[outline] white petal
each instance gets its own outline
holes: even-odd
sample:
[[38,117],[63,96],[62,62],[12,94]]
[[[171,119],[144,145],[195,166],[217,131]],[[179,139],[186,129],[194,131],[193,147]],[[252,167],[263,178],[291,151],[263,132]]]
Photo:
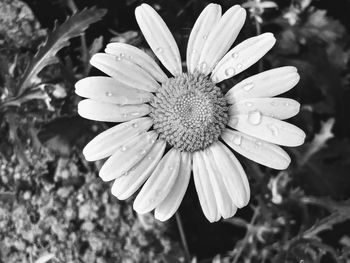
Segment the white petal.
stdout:
[[217,165],[217,168],[220,174],[229,194],[237,207],[241,208],[246,205],[249,201],[250,195],[250,190],[248,181],[245,173],[241,165],[234,155],[227,148],[227,147],[220,142],[212,144],[211,148],[216,163],[221,165]]
[[238,131],[234,131],[226,129],[221,136],[224,141],[234,150],[244,156],[256,162],[261,164],[275,169],[282,170],[286,169],[290,165],[291,160],[288,154],[280,147],[276,145],[260,140]]
[[97,53],[91,58],[90,63],[92,65],[106,74],[130,87],[147,91],[155,92],[160,86],[156,80],[144,70],[130,61],[116,57],[112,55],[103,53]]
[[239,100],[249,98],[272,97],[278,95],[287,91],[294,87],[299,81],[300,77],[298,73],[296,68],[291,66],[287,66],[266,71],[253,76],[246,79],[237,84],[229,90],[225,96],[228,102],[232,104]]
[[164,82],[168,79],[165,73],[161,69],[158,65],[150,56],[140,49],[128,44],[122,43],[111,43],[106,46],[105,53],[118,56],[122,59],[126,59],[136,64],[140,67],[147,72],[159,82]]
[[121,200],[125,200],[135,193],[141,186],[149,177],[156,167],[161,159],[163,155],[165,148],[166,144],[164,140],[157,140],[150,151],[144,158],[127,172],[127,174],[115,179],[111,191],[114,196]]
[[118,104],[141,104],[150,101],[154,96],[149,92],[129,87],[122,83],[110,77],[98,76],[93,77],[89,77],[82,79],[75,84],[75,93],[82,97],[93,99],[98,101],[103,102]]
[[241,100],[229,107],[229,114],[231,115],[244,114],[248,114],[249,112],[259,110],[263,115],[279,119],[286,119],[290,118],[294,116],[299,112],[300,108],[300,104],[296,101],[291,99],[285,98],[253,98],[251,99],[247,99]]
[[174,184],[178,175],[180,164],[180,153],[177,149],[172,148],[161,160],[152,174],[144,185],[134,201],[133,207],[136,212],[143,214],[149,212],[158,206],[164,199],[168,195]]
[[176,76],[180,75],[182,72],[180,53],[177,45],[174,38],[165,23],[155,10],[150,6],[146,4],[143,4],[136,8],[135,13],[136,19],[139,26],[143,34],[149,45],[155,54],[166,68],[168,69],[170,73]]
[[285,146],[298,146],[304,143],[305,137],[305,133],[299,128],[293,125],[286,122],[282,121],[269,117],[264,116],[258,111],[254,111],[247,114],[242,114],[230,116],[228,125],[233,128],[247,134],[260,139],[273,143]]
[[130,139],[127,143],[119,147],[115,153],[106,161],[99,172],[99,176],[105,181],[109,181],[124,175],[148,153],[152,147],[155,142],[157,135],[154,131],[150,131],[152,132],[143,133]]
[[199,59],[203,48],[206,41],[210,33],[221,17],[221,6],[216,4],[209,4],[201,13],[196,21],[194,26],[192,30],[188,41],[187,52],[187,57],[186,57],[188,72],[193,73],[198,66]]
[[235,5],[228,10],[224,14],[219,21],[215,26],[210,33],[201,53],[200,59],[198,64],[199,66],[198,70],[203,74],[208,75],[213,69],[218,61],[222,58],[232,45],[240,31],[245,21],[246,15],[246,11],[238,5]]
[[216,203],[216,201],[212,186],[209,178],[208,171],[206,170],[201,158],[199,152],[194,152],[193,157],[193,173],[194,181],[199,200],[204,214],[210,222],[215,222],[219,220],[220,216]]
[[181,160],[179,172],[178,176],[168,195],[166,197],[155,209],[155,218],[161,221],[165,221],[172,217],[175,213],[179,207],[187,189],[189,183],[191,171],[191,154],[186,152],[181,152]]
[[150,112],[150,106],[146,104],[128,105],[119,105],[107,103],[96,101],[90,99],[86,99],[79,102],[78,107],[78,111],[79,115],[87,119],[99,121],[112,122],[122,122],[134,119],[146,115]]
[[83,150],[83,153],[87,161],[93,161],[105,158],[111,155],[121,146],[129,141],[133,137],[139,134],[148,130],[153,124],[152,119],[148,117],[143,117],[145,118],[140,118],[127,122],[117,125],[101,133],[88,143]]
[[221,215],[224,219],[231,217],[236,211],[233,198],[231,198],[223,181],[223,177],[226,176],[222,174],[218,168],[221,164],[215,162],[214,154],[212,150],[212,146],[203,151],[199,151],[200,158],[202,159],[202,163],[208,171],[209,178],[212,186],[215,197],[218,210]]
[[214,82],[219,82],[232,77],[237,74],[243,71],[258,61],[262,57],[272,48],[276,41],[272,33],[265,33],[258,36],[250,38],[244,41],[235,47],[222,58],[215,68],[213,72],[211,77]]

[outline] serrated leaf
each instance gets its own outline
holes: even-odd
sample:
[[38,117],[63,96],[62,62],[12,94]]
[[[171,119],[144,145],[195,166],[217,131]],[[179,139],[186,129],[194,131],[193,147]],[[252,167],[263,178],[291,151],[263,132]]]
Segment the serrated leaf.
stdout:
[[87,29],[89,25],[98,21],[106,14],[107,10],[103,9],[97,9],[94,7],[82,10],[81,12],[74,14],[67,19],[63,24],[59,25],[55,24],[53,31],[49,34],[44,44],[40,46],[37,53],[33,58],[29,65],[25,71],[23,76],[20,82],[18,95],[20,95],[33,84],[33,81],[43,68],[47,66],[58,62],[58,58],[56,56],[57,52],[63,48],[69,45],[69,40],[80,35]]

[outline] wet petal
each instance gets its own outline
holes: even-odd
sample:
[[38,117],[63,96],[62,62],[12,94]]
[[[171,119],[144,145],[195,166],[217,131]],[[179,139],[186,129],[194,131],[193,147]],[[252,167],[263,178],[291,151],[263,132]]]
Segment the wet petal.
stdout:
[[207,169],[209,177],[213,190],[215,197],[218,210],[221,215],[224,219],[231,217],[234,215],[237,209],[235,209],[234,201],[228,193],[227,189],[223,181],[224,174],[221,174],[221,171],[217,168],[222,164],[215,162],[214,154],[212,150],[212,146],[203,151],[200,151],[199,154],[205,167]]
[[148,117],[143,117],[145,118],[140,118],[127,122],[117,125],[101,133],[88,143],[83,150],[83,153],[87,161],[93,161],[105,158],[113,154],[118,148],[124,144],[133,137],[139,134],[148,130],[153,124],[152,119]]
[[157,140],[150,151],[148,152],[142,160],[133,167],[124,175],[116,179],[113,184],[111,191],[114,196],[121,200],[125,200],[135,193],[141,186],[149,177],[156,167],[161,159],[163,155],[165,148],[166,144],[164,140]]
[[99,176],[105,181],[109,181],[124,175],[148,153],[152,147],[155,142],[157,135],[154,131],[150,131],[152,132],[143,133],[130,139],[127,143],[119,147],[116,151],[104,164],[99,172]]
[[237,207],[241,208],[246,205],[249,201],[250,195],[250,190],[248,181],[245,173],[241,165],[234,155],[227,148],[227,147],[220,142],[212,144],[211,148],[215,161],[218,165],[217,164],[217,168],[227,189],[228,193],[231,197]]
[[156,207],[155,212],[155,218],[161,221],[165,221],[172,217],[175,213],[179,207],[187,189],[189,183],[191,171],[191,154],[186,152],[181,152],[181,159],[179,173],[174,184],[171,189],[169,193],[163,201]]
[[260,139],[273,143],[280,145],[287,146],[298,146],[304,143],[305,137],[305,133],[299,128],[293,125],[286,122],[282,121],[269,117],[264,116],[258,111],[253,111],[248,114],[242,114],[230,116],[228,125],[233,128],[247,134]]
[[146,104],[128,105],[119,105],[107,103],[96,101],[90,99],[86,99],[79,102],[78,107],[78,111],[79,115],[87,119],[99,121],[112,122],[122,122],[127,121],[147,115],[150,111],[150,106]]
[[296,101],[292,99],[284,98],[253,98],[251,99],[247,99],[241,100],[229,107],[229,111],[230,115],[241,114],[247,114],[252,111],[256,111],[256,110],[260,111],[263,115],[279,119],[286,119],[290,118],[294,116],[299,112],[300,108],[300,104]]
[[240,31],[245,21],[246,15],[246,11],[238,5],[235,5],[225,12],[219,21],[211,31],[206,42],[205,43],[198,63],[199,67],[198,70],[204,74],[207,75],[212,71],[218,61],[222,58],[232,45]]
[[198,66],[199,59],[203,48],[206,41],[210,33],[215,26],[221,18],[221,6],[216,4],[209,4],[201,13],[196,21],[194,26],[192,30],[188,41],[187,52],[187,59],[186,57],[188,72],[193,73]]
[[134,63],[139,66],[148,73],[155,79],[159,82],[164,82],[168,79],[165,73],[161,69],[158,65],[150,56],[140,49],[131,45],[123,43],[111,43],[106,46],[105,53],[110,54],[117,56],[122,59],[125,59]]
[[139,26],[143,34],[149,45],[155,54],[166,68],[168,69],[170,73],[176,76],[180,75],[182,72],[180,53],[177,45],[174,38],[165,23],[155,10],[150,6],[146,4],[143,4],[136,8],[135,13],[136,19]]
[[103,53],[97,53],[91,58],[90,63],[92,65],[106,74],[126,85],[134,88],[152,92],[155,92],[160,86],[156,80],[144,70],[133,63],[129,61],[124,59],[120,59],[120,57],[116,57],[112,55]]
[[129,87],[112,78],[108,77],[100,76],[95,76],[93,77],[89,77],[82,79],[75,84],[75,93],[82,97],[93,99],[97,101],[123,105],[126,104],[141,104],[150,101],[154,96],[149,92]]
[[225,96],[228,102],[232,104],[239,100],[244,99],[251,98],[272,97],[283,93],[289,90],[295,86],[299,81],[300,77],[298,73],[296,68],[291,66],[287,66],[266,71],[253,76],[246,79],[237,84],[229,90]]
[[158,206],[165,198],[171,190],[178,176],[180,164],[180,153],[177,149],[172,148],[161,160],[152,174],[144,185],[134,201],[133,207],[136,212],[143,214],[149,212]]
[[210,181],[208,172],[204,165],[201,157],[198,151],[193,153],[193,173],[194,181],[199,200],[204,214],[210,222],[215,222],[220,219],[220,215],[217,206],[215,197],[212,186]]
[[279,170],[283,170],[287,168],[290,164],[291,160],[288,154],[280,147],[276,145],[260,140],[238,131],[234,131],[226,129],[221,136],[224,141],[234,150],[247,158],[252,160],[260,164]]
[[216,83],[232,77],[248,68],[255,63],[262,57],[272,48],[276,41],[272,33],[265,33],[258,36],[250,38],[244,41],[235,47],[223,57],[214,69],[211,77]]

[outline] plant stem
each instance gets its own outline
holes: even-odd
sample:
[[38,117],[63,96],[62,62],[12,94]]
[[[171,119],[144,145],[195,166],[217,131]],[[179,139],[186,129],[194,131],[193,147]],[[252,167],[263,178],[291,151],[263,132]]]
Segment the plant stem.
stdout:
[[191,258],[188,247],[185,233],[183,227],[181,218],[179,212],[177,211],[175,215],[177,223],[177,224],[179,231],[182,243],[185,254],[186,262],[191,262]]

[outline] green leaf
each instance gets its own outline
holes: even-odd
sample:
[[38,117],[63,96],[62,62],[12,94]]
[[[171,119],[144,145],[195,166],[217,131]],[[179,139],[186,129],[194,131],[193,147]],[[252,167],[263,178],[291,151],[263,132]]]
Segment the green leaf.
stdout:
[[87,29],[89,25],[98,21],[108,12],[104,9],[97,9],[94,7],[82,10],[81,12],[74,14],[66,20],[63,24],[58,26],[56,22],[54,29],[48,36],[44,44],[40,46],[37,53],[33,58],[29,65],[26,69],[22,78],[20,82],[18,95],[22,94],[29,88],[32,86],[37,76],[43,68],[47,66],[58,62],[58,58],[56,56],[57,52],[63,48],[69,45],[69,40],[80,35]]

